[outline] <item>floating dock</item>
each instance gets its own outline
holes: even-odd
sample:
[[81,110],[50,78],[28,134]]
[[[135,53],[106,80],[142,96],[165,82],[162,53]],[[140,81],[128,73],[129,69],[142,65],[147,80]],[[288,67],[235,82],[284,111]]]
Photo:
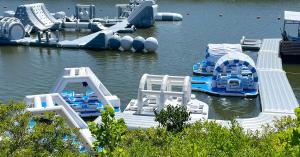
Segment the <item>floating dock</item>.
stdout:
[[[129,113],[116,113],[115,116],[118,119],[123,118],[126,124],[129,129],[139,129],[137,128],[145,129],[153,127],[155,127],[159,126],[159,123],[155,121],[155,117],[153,116],[146,116],[136,115]],[[192,118],[187,122],[190,123],[194,123],[201,118]],[[102,123],[101,116],[99,116],[94,122],[98,123],[96,124],[100,124]]]
[[281,39],[264,39],[261,49],[258,54],[257,68],[260,81],[259,80],[260,99],[261,97],[262,112],[277,113],[281,113],[292,114],[294,113],[294,109],[298,107],[299,105],[291,87],[289,83],[285,72],[282,68],[282,63],[281,59],[279,55],[279,47]]
[[[282,61],[279,54],[279,48],[281,39],[263,39],[262,45],[258,54],[257,65],[256,67],[258,72],[259,82],[259,88],[261,107],[261,112],[257,117],[236,119],[245,130],[262,130],[261,125],[271,124],[275,120],[280,118],[284,116],[290,116],[294,117],[294,109],[300,106],[291,87],[287,78],[286,73],[282,68]],[[228,125],[228,122],[224,121],[217,121],[224,125]]]

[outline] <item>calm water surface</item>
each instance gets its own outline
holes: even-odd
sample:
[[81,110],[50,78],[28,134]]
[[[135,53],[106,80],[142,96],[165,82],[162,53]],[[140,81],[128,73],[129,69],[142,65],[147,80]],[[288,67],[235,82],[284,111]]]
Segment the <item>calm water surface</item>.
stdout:
[[[69,67],[90,66],[111,93],[118,95],[121,99],[123,109],[132,98],[137,98],[137,89],[140,77],[145,73],[154,74],[185,75],[192,75],[192,65],[199,60],[204,57],[205,46],[209,43],[237,43],[243,35],[250,38],[259,38],[280,37],[280,28],[283,21],[276,19],[282,16],[284,10],[289,10],[300,11],[300,1],[271,1],[256,0],[242,1],[228,1],[208,1],[187,0],[183,1],[169,0],[159,0],[159,10],[181,13],[184,17],[183,22],[157,22],[153,28],[147,29],[139,29],[134,35],[140,35],[146,37],[153,36],[157,38],[159,42],[159,48],[156,53],[146,54],[142,54],[129,52],[99,51],[65,49],[26,47],[21,46],[17,47],[8,46],[0,47],[0,98],[5,102],[12,98],[18,100],[23,100],[24,96],[32,94],[48,93],[61,73],[64,67]],[[198,98],[210,105],[209,118],[226,119],[238,116],[241,117],[252,117],[257,115],[260,111],[259,98],[244,99],[242,98],[225,98],[210,96],[200,93],[195,93]],[[92,1],[69,0],[63,1],[54,0],[43,1],[51,12],[64,11],[70,14],[74,12],[74,5],[78,3],[92,3],[96,5],[97,9],[97,16],[103,16],[114,17],[116,13],[115,4],[128,2],[123,0],[110,1],[112,0]],[[298,99],[300,97],[300,74],[300,65],[284,65],[285,70],[288,72],[288,77],[295,93]],[[0,3],[0,12],[11,9],[15,10],[18,5],[25,3],[30,3],[35,1],[17,1],[13,0],[7,1],[2,0]],[[65,32],[66,38],[72,39],[77,38],[80,34],[69,32]],[[245,52],[256,60],[256,52]],[[259,15],[260,19],[256,19]],[[219,14],[223,15],[221,18]]]

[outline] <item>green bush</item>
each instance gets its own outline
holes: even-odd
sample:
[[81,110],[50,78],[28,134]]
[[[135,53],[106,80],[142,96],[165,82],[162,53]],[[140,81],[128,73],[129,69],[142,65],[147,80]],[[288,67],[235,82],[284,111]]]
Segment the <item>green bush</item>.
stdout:
[[292,138],[291,143],[293,146],[298,146],[298,151],[300,154],[300,108],[296,108],[298,109],[295,109],[295,113],[297,117],[296,124],[296,126],[293,130]]
[[[188,117],[187,115],[179,116],[178,111],[183,113],[184,109],[175,111],[170,108],[168,113],[164,113],[162,117],[171,117],[176,119],[176,115],[181,117],[178,124],[174,125],[161,125],[164,127],[151,128],[144,130],[141,129],[128,131],[126,127],[123,119],[116,120],[113,109],[105,106],[105,110],[101,114],[102,120],[102,124],[98,125],[94,123],[89,124],[91,131],[96,139],[95,148],[102,148],[99,155],[104,156],[134,156],[138,157],[175,156],[180,156],[184,157],[188,156],[211,157],[219,156],[226,157],[267,157],[271,156],[280,157],[299,157],[300,153],[300,108],[295,110],[297,118],[285,117],[275,121],[273,125],[266,125],[261,132],[254,132],[243,130],[236,121],[232,121],[229,128],[224,127],[213,121],[201,121],[191,124],[186,124],[183,117]],[[83,156],[89,154],[80,154],[77,144],[73,142],[73,138],[78,132],[78,130],[71,129],[66,126],[62,118],[50,113],[48,113],[43,116],[33,116],[28,112],[24,112],[25,106],[23,103],[16,103],[10,102],[8,105],[0,103],[0,156]],[[35,121],[35,126],[31,129],[28,124],[33,117]],[[70,137],[65,140],[65,136]]]
[[[64,120],[60,117],[53,115],[55,114],[48,113],[43,116],[33,116],[28,112],[24,112],[25,107],[26,107],[24,103],[15,103],[11,101],[9,104],[4,104],[0,103],[0,156],[67,156],[79,156],[80,154],[78,147],[78,145],[73,142],[74,136],[77,132],[77,130],[71,129],[66,126]],[[35,123],[34,127],[31,128],[29,124],[32,118],[34,119]],[[64,139],[66,136],[71,138]]]
[[[97,124],[94,122],[90,122],[89,124],[89,128],[91,132],[96,139],[97,140],[93,143],[96,151],[99,151],[98,149],[100,148],[100,155],[108,155],[110,156],[112,152],[114,152],[119,145],[120,142],[122,137],[125,133],[127,129],[127,128],[123,119],[115,119],[114,109],[108,105],[106,105],[104,109],[104,110],[101,111],[102,124]],[[121,151],[123,150],[117,149],[117,151]]]
[[175,132],[179,132],[183,130],[186,124],[190,117],[190,112],[188,112],[185,106],[175,106],[167,105],[167,107],[159,112],[157,112],[157,110],[154,111],[155,115],[155,121],[158,121],[161,126],[164,127],[169,131]]
[[168,132],[166,127],[151,128],[146,130],[134,130],[127,132],[119,146],[124,152],[113,152],[113,156],[132,156],[141,157],[145,156],[149,157],[164,156],[180,156],[184,157],[189,156],[205,157],[209,156],[213,157],[218,156],[227,157],[267,157],[271,156],[280,157],[299,157],[299,133],[300,109],[296,109],[297,119],[287,117],[274,121],[274,125],[268,125],[260,132],[254,132],[243,130],[236,121],[232,121],[229,128],[224,127],[213,121],[199,121],[193,124],[186,125],[181,132]]

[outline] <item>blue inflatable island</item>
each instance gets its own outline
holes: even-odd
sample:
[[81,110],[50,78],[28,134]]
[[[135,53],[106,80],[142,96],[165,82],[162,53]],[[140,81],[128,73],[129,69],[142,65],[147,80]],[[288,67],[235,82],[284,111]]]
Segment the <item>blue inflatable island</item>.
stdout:
[[215,95],[226,96],[252,97],[258,95],[258,78],[256,69],[254,61],[248,56],[242,53],[238,54],[229,54],[225,55],[218,60],[215,65],[212,76],[196,76],[191,78],[192,86],[192,91],[198,91],[203,92]]
[[192,91],[197,91],[202,92],[213,95],[220,96],[230,96],[247,97],[255,97],[258,95],[258,91],[254,89],[245,90],[241,91],[231,91],[229,92],[225,90],[227,89],[216,88],[212,88],[211,84],[212,82],[212,76],[204,77],[205,76],[202,76],[198,77],[192,77]]
[[208,44],[208,45],[205,52],[205,58],[202,60],[193,65],[193,74],[196,75],[205,75],[205,76],[209,75],[213,75],[213,71],[216,63],[222,56],[229,54],[233,54],[240,55],[238,54],[242,53],[242,48],[240,44],[227,44],[223,43],[225,44]]

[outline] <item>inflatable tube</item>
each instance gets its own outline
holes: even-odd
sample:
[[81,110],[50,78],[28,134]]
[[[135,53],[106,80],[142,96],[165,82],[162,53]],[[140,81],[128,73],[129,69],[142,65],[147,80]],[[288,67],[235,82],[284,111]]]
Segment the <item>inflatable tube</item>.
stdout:
[[161,13],[157,13],[156,17],[155,15],[155,20],[158,21],[181,21],[183,20],[183,16],[180,14],[176,13],[160,12]]
[[25,37],[25,30],[23,25],[20,21],[19,19],[12,17],[4,17],[4,18],[0,20],[0,37],[9,40],[16,40],[21,39]]
[[3,14],[4,17],[14,17],[15,16],[15,12],[10,10],[9,11],[5,11]]

